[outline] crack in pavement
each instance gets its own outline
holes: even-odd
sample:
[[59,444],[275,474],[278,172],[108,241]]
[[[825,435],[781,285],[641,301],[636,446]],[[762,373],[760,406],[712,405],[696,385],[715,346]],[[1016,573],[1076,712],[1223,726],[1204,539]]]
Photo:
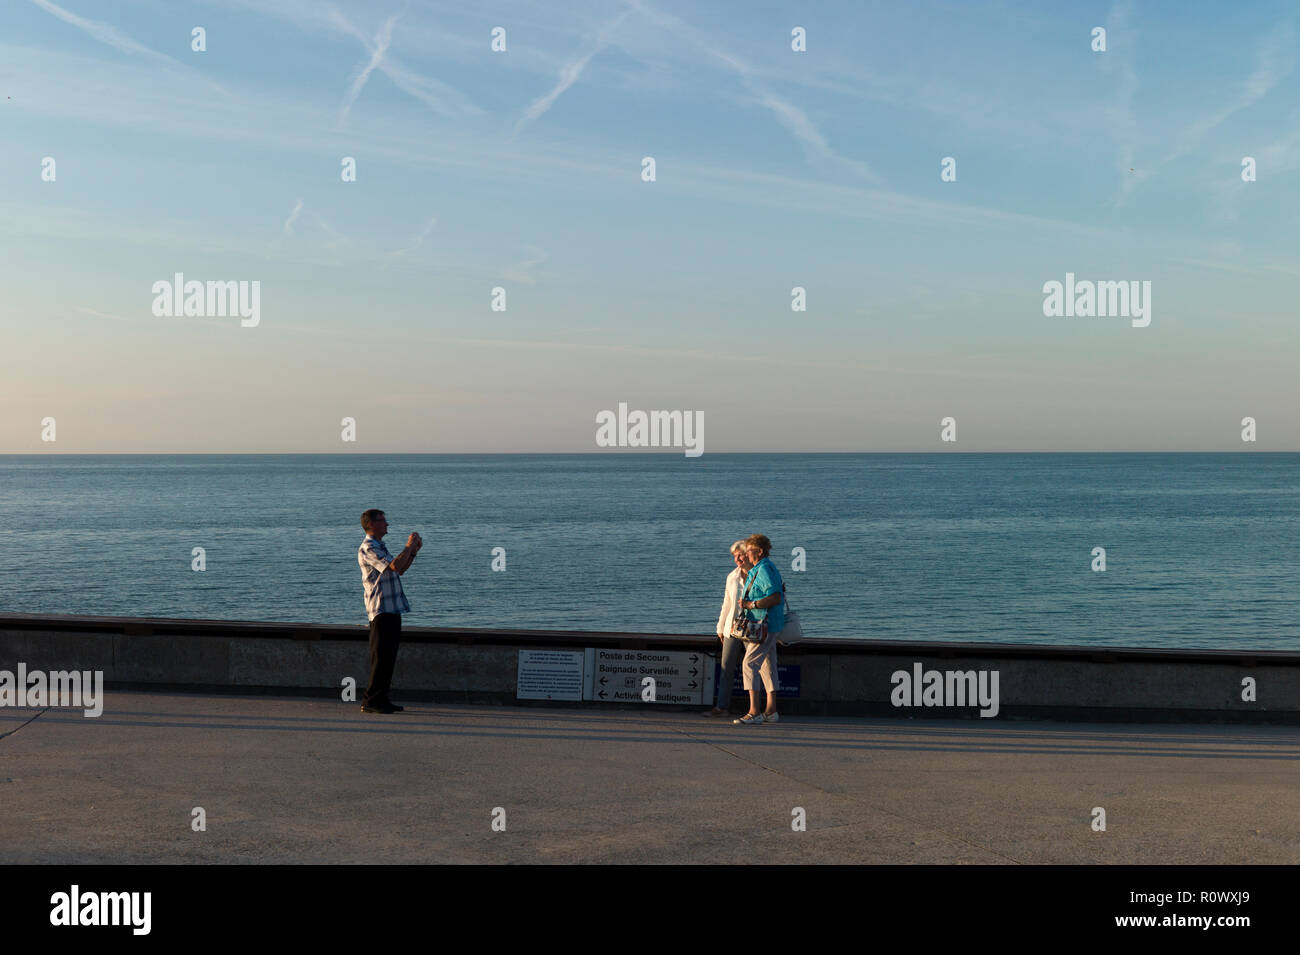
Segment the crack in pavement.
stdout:
[[29,719],[25,721],[18,727],[10,731],[4,733],[0,733],[0,740],[13,735],[45,713],[48,708],[39,711]]

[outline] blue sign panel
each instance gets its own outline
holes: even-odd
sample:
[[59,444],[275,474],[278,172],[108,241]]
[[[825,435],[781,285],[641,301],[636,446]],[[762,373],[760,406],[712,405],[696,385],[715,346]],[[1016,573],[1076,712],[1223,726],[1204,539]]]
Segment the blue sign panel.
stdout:
[[[800,665],[778,664],[778,685],[777,698],[798,698],[800,694],[801,669]],[[746,693],[743,687],[743,679],[739,665],[735,672],[733,680],[733,695]],[[721,677],[721,669],[719,663],[715,668],[715,686]]]

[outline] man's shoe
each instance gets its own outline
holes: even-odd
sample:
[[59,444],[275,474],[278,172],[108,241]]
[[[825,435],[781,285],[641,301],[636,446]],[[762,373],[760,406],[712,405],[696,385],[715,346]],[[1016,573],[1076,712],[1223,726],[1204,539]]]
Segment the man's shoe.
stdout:
[[393,711],[398,712],[402,712],[405,708],[393,702],[389,699],[386,699],[383,701],[387,706],[391,707]]
[[396,708],[390,705],[383,703],[376,703],[374,704],[363,704],[361,708],[363,713],[391,714],[397,712]]

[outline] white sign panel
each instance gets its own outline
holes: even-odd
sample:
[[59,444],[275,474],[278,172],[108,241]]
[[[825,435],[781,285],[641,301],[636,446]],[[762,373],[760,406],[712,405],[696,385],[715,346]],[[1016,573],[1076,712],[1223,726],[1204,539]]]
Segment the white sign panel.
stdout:
[[516,699],[557,700],[579,701],[583,699],[585,655],[582,651],[535,650],[518,650],[517,690]]
[[713,688],[713,659],[698,651],[654,651],[587,648],[587,668],[590,681],[585,688],[585,698],[593,700],[642,703],[647,702],[702,705],[706,699],[711,701]]

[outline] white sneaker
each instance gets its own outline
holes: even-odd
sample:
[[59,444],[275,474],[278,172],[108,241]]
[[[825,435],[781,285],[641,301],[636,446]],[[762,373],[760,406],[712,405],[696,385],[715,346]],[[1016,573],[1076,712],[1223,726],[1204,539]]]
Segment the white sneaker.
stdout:
[[747,714],[746,716],[733,720],[733,725],[750,724],[761,724],[764,720],[764,715],[760,713],[751,716]]
[[779,721],[779,714],[775,711],[771,713],[763,715],[763,722],[775,722]]

